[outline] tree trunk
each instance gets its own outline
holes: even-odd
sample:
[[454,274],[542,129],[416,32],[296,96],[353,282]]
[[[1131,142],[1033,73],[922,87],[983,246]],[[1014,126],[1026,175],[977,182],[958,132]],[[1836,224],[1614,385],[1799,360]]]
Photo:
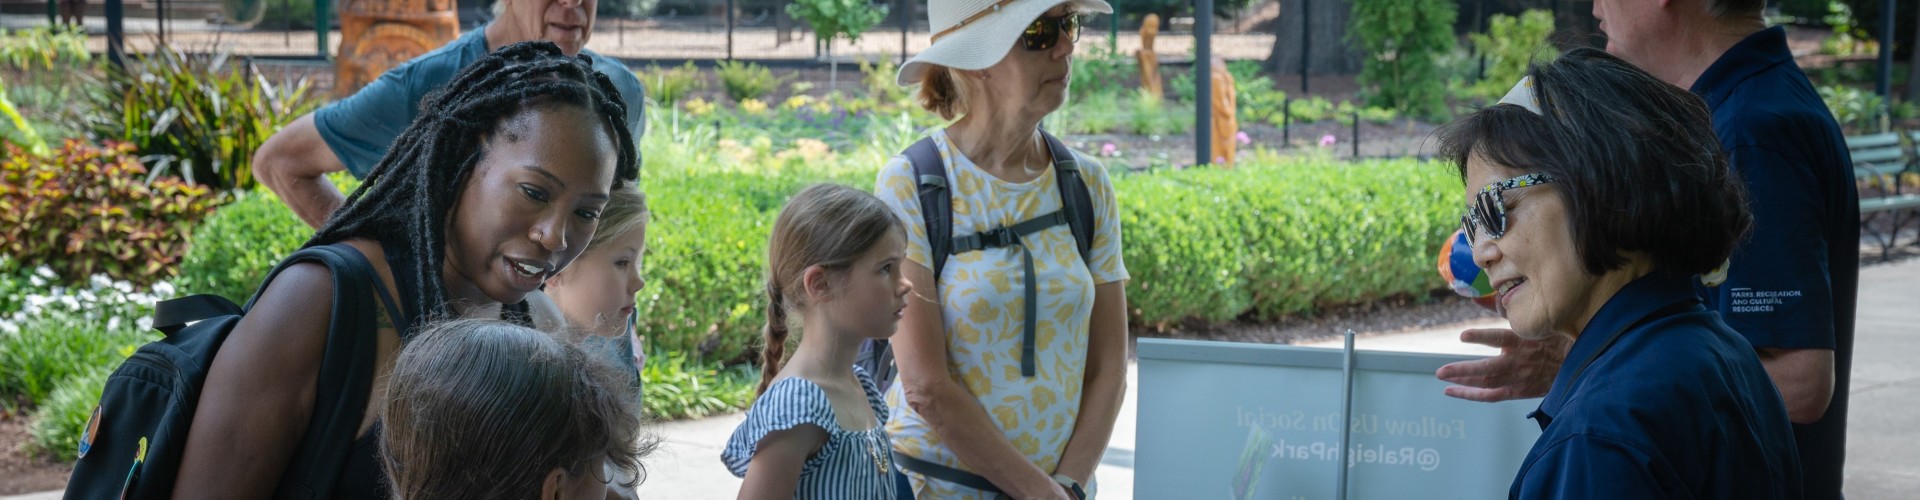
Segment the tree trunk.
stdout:
[[[1352,6],[1349,0],[1281,0],[1281,16],[1273,23],[1276,40],[1265,65],[1268,70],[1279,75],[1299,75],[1302,57],[1308,58],[1308,74],[1349,74],[1359,72],[1362,53],[1346,40]],[[1311,30],[1311,40],[1305,49],[1311,53],[1303,53],[1302,40],[1303,26],[1301,15],[1302,10],[1310,10],[1308,24]],[[1305,1],[1313,4],[1306,9]]]
[[791,3],[790,0],[783,0],[778,2],[775,7],[776,47],[782,46],[786,43],[793,41],[793,33],[795,25],[793,18],[787,13],[787,6]]
[[833,57],[832,50],[832,43],[834,38],[824,39],[826,56],[829,61],[830,69],[830,76],[829,93],[837,89],[837,69],[838,61]]

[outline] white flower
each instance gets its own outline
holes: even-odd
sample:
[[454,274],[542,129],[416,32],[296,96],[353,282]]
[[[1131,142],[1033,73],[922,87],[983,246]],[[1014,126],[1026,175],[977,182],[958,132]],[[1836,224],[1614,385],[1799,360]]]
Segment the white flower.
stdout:
[[29,277],[29,282],[34,288],[43,287],[47,284],[46,280],[41,277],[42,276],[34,275]]
[[143,316],[135,320],[136,326],[141,330],[148,330],[152,328],[152,321],[151,317]]
[[80,303],[71,296],[59,296],[59,302],[71,310],[76,310],[80,309]]
[[153,284],[152,290],[153,294],[159,296],[172,296],[175,292],[175,287],[168,282],[163,281]]
[[82,290],[78,292],[78,298],[82,301],[89,303],[94,303],[101,302],[99,298],[89,290]]
[[131,293],[133,289],[131,282],[122,281],[114,282],[114,289],[115,289],[122,293]]
[[118,315],[111,317],[108,321],[107,330],[116,330],[120,327],[121,319]]
[[0,322],[0,331],[3,331],[8,334],[19,334],[20,330],[18,326],[12,322]]
[[44,278],[50,279],[57,277],[56,273],[49,267],[45,265],[40,265],[35,270],[35,274]]
[[89,283],[95,288],[109,288],[113,286],[113,281],[108,276],[101,274],[94,274],[89,279]]

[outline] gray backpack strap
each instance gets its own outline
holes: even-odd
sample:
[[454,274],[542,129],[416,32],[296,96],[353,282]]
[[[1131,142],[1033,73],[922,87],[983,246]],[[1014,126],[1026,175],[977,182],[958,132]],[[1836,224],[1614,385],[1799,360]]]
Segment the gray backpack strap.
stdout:
[[903,152],[911,164],[915,177],[923,222],[927,233],[929,257],[932,261],[927,263],[937,281],[941,274],[947,257],[951,252],[952,228],[950,182],[944,162],[932,138],[928,137],[917,141]]
[[1091,247],[1094,237],[1095,224],[1094,217],[1095,211],[1088,186],[1078,166],[1077,159],[1061,140],[1044,131],[1040,132],[1053,158],[1064,213],[1082,259],[1087,265],[1091,266]]

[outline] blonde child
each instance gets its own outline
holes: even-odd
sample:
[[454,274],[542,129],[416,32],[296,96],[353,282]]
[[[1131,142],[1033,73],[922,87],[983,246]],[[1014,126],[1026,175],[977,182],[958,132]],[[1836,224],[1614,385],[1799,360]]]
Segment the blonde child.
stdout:
[[645,357],[632,328],[636,294],[645,284],[641,274],[649,212],[645,195],[636,189],[623,187],[613,190],[601,214],[596,232],[579,258],[547,281],[545,290],[572,328],[593,334],[586,341],[597,351],[602,351],[634,377],[636,397],[639,370],[644,366]]
[[[600,215],[596,232],[579,258],[547,281],[545,290],[570,327],[588,334],[582,341],[585,350],[611,361],[625,373],[630,395],[637,401],[641,401],[642,387],[641,370],[646,362],[643,346],[633,330],[635,295],[645,284],[641,275],[647,224],[650,213],[644,193],[635,188],[623,186],[610,192],[608,201]],[[637,499],[636,490],[615,488],[609,499]],[[623,483],[631,480],[609,462],[607,469],[608,477]]]
[[[905,251],[904,229],[884,203],[867,193],[840,185],[821,184],[807,188],[790,200],[773,225],[768,252],[768,307],[759,396],[722,453],[722,460],[735,475],[746,479],[738,496],[744,499],[826,498],[838,499],[894,499],[890,443],[883,427],[888,410],[869,375],[854,365],[859,346],[864,340],[891,337],[904,309],[910,286],[900,273]],[[788,343],[790,316],[797,317],[802,335],[790,360],[781,362]]]
[[[638,408],[625,389],[622,374],[600,357],[541,331],[497,320],[456,320],[431,327],[403,348],[387,381],[387,400],[382,410],[382,462],[397,499],[481,498],[606,499],[611,487],[632,489],[642,476],[639,459],[653,449],[652,439],[642,443],[638,428]],[[627,479],[610,486],[604,463]]]

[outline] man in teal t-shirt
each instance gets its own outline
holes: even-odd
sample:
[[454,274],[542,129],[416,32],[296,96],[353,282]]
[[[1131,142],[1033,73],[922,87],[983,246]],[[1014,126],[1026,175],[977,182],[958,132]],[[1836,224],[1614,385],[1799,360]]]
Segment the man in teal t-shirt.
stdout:
[[323,177],[329,173],[343,170],[362,178],[383,158],[392,142],[411,124],[425,95],[449,81],[460,69],[495,49],[523,41],[543,40],[555,42],[565,53],[588,55],[595,70],[609,76],[627,107],[627,124],[637,142],[644,132],[643,104],[645,96],[640,82],[623,63],[585,49],[593,24],[597,0],[498,0],[497,18],[482,28],[468,32],[454,41],[393,68],[352,95],[298,119],[267,140],[253,157],[254,178],[274,191],[305,223],[318,229],[344,201],[344,195]]

